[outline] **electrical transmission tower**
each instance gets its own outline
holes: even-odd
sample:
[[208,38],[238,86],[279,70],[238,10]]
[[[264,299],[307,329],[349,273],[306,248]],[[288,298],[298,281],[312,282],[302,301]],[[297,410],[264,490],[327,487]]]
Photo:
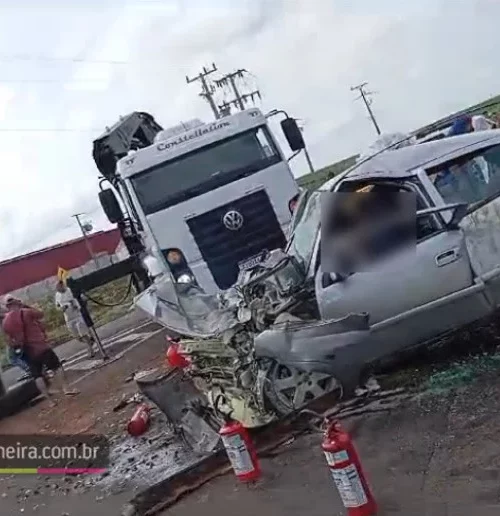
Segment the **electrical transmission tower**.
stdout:
[[210,106],[216,119],[220,119],[220,114],[218,110],[217,106],[214,100],[215,86],[209,85],[206,78],[211,74],[217,71],[216,65],[212,62],[212,69],[208,70],[205,66],[203,69],[196,77],[190,78],[186,75],[186,81],[188,84],[192,83],[196,81],[200,81],[202,86],[202,90],[200,96],[206,100]]
[[228,101],[223,102],[219,107],[220,111],[226,115],[231,114],[231,107],[234,106],[242,111],[245,109],[245,105],[250,99],[253,103],[256,97],[261,99],[261,94],[258,89],[242,94],[238,88],[237,79],[244,79],[246,74],[250,73],[244,69],[238,69],[237,71],[228,74],[214,81],[217,88],[225,88],[230,87],[234,95],[234,98],[227,102]]
[[364,90],[368,83],[366,82],[359,85],[351,87],[351,91],[359,90],[360,96],[356,100],[362,99],[364,103],[369,115],[372,122],[378,135],[380,135],[381,131],[371,107],[372,101],[370,97],[373,93]]

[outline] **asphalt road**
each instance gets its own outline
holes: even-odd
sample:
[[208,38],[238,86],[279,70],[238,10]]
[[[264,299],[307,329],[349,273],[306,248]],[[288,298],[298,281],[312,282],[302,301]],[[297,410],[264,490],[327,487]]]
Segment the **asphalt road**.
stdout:
[[[101,340],[104,341],[124,331],[132,329],[148,321],[147,317],[137,310],[135,310],[124,316],[108,323],[96,329]],[[55,349],[60,359],[66,360],[78,353],[86,350],[86,346],[82,343],[76,340],[72,340],[58,346]],[[23,373],[19,368],[14,367],[7,370],[2,373],[2,379],[6,388],[8,388],[16,383]]]

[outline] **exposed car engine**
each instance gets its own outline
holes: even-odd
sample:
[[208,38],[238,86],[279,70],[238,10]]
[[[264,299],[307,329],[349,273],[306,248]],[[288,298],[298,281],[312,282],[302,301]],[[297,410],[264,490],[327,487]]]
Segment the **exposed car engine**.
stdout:
[[[280,363],[279,358],[256,352],[255,341],[273,328],[278,334],[283,333],[286,342],[296,342],[295,337],[288,339],[288,330],[301,338],[301,332],[306,331],[306,341],[298,344],[308,350],[303,356],[310,361],[311,331],[326,334],[329,345],[346,338],[351,342],[365,337],[368,330],[367,316],[346,316],[345,320],[324,322],[319,321],[313,287],[307,280],[301,264],[281,250],[275,250],[262,256],[258,264],[251,269],[241,271],[237,283],[230,289],[215,296],[208,296],[196,286],[181,288],[167,275],[136,298],[136,305],[181,337],[176,349],[187,365],[182,372],[183,381],[189,379],[202,396],[195,396],[186,406],[182,420],[171,421],[186,434],[193,433],[193,421],[198,421],[205,428],[211,427],[214,431],[223,421],[220,411],[228,413],[248,428],[263,426],[316,398],[333,391],[343,392],[340,385],[330,371],[316,371],[315,366],[302,368]],[[168,388],[179,391],[178,374]],[[164,397],[169,398],[167,389]]]

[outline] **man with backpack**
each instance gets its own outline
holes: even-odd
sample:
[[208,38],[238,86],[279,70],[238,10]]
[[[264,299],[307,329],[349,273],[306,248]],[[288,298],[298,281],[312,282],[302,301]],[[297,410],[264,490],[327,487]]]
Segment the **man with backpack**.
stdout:
[[[28,364],[31,373],[41,394],[48,399],[51,405],[55,405],[53,397],[56,392],[62,392],[67,395],[79,394],[78,392],[69,388],[60,360],[49,344],[43,323],[43,312],[28,306],[12,296],[8,295],[5,300],[5,305],[8,311],[4,318],[2,325],[3,330],[8,338],[8,345],[15,350],[19,350]],[[44,373],[45,368],[54,374],[52,381],[58,387],[58,391],[51,391],[46,384]]]

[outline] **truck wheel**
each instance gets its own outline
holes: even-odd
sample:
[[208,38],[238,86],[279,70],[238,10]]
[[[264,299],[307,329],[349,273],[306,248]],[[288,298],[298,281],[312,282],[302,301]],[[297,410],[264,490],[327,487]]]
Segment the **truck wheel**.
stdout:
[[324,373],[306,373],[294,368],[275,363],[269,370],[264,389],[264,393],[267,400],[280,417],[284,416],[297,409],[303,407],[314,400],[324,395],[338,391],[338,401],[343,397],[343,389],[341,384],[334,377]]

